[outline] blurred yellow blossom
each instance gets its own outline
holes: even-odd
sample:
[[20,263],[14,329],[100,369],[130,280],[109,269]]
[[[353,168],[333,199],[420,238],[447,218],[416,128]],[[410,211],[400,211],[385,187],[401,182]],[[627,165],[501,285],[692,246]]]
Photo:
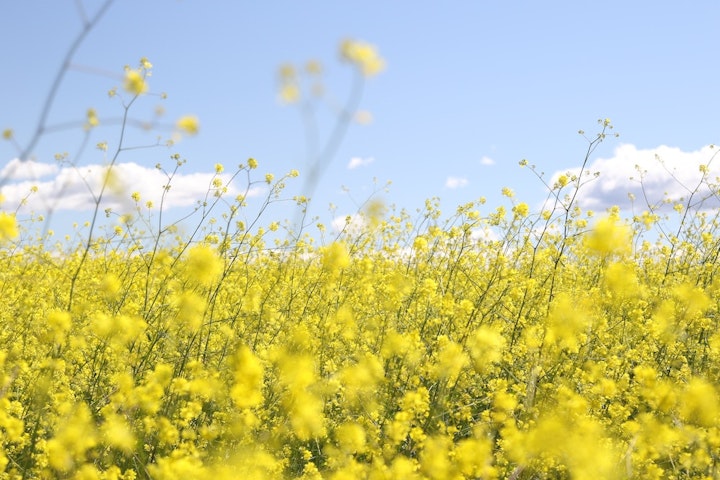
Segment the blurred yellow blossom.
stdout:
[[134,95],[140,95],[147,92],[148,88],[144,75],[140,71],[136,70],[128,69],[125,74],[125,76],[123,88],[128,92]]
[[218,256],[214,249],[206,245],[198,245],[189,250],[187,259],[185,264],[187,269],[188,277],[193,279],[202,284],[207,285],[213,282],[222,272],[223,266],[223,262]]
[[247,346],[243,346],[237,350],[233,359],[234,371],[234,384],[231,390],[231,397],[236,406],[240,408],[246,408],[254,406],[260,403],[263,399],[263,392],[262,392],[264,373],[264,368],[261,362],[251,351]]
[[176,126],[180,131],[192,136],[198,134],[199,130],[199,121],[197,117],[193,115],[185,115],[176,121]]
[[523,202],[521,202],[513,207],[513,212],[514,212],[516,216],[521,218],[526,217],[529,213],[529,207],[527,203]]
[[298,102],[300,98],[300,89],[298,85],[294,83],[287,83],[282,85],[279,95],[280,99],[283,103],[290,104]]
[[601,255],[624,254],[630,252],[632,246],[630,229],[613,216],[607,216],[597,221],[593,229],[589,234],[585,236],[585,246],[590,250]]
[[96,110],[93,108],[89,108],[87,111],[86,115],[87,119],[85,127],[88,129],[93,128],[99,125],[99,118],[98,118]]
[[385,61],[380,56],[377,51],[376,47],[365,42],[347,39],[342,42],[340,48],[340,54],[343,59],[356,65],[365,76],[369,77],[375,75],[384,69],[385,65]]
[[15,238],[19,235],[19,231],[15,215],[4,213],[6,212],[0,212],[0,241],[4,241],[9,240]]

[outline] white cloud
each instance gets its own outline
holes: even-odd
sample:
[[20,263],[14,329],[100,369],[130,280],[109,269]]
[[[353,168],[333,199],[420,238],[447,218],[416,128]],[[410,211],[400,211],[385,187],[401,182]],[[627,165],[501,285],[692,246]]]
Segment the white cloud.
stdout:
[[4,181],[10,180],[37,179],[50,175],[55,174],[59,168],[57,164],[46,163],[42,163],[30,160],[22,161],[16,158],[7,163],[0,171],[0,178]]
[[332,220],[331,226],[334,233],[337,234],[344,231],[345,232],[354,235],[361,233],[365,226],[365,220],[362,215],[356,214],[336,217]]
[[483,156],[480,160],[480,164],[486,166],[490,166],[495,164],[496,163],[495,160],[489,157],[485,156]]
[[354,169],[360,167],[367,166],[374,162],[374,157],[368,157],[364,158],[358,157],[353,157],[350,161],[347,166],[348,169]]
[[468,184],[468,180],[463,177],[457,177],[451,176],[446,179],[445,187],[452,189],[463,187]]
[[[702,176],[699,165],[708,165],[708,178],[713,184],[720,173],[720,159],[712,160],[719,150],[707,146],[695,151],[685,152],[677,148],[666,146],[660,146],[654,149],[638,149],[633,145],[627,144],[617,148],[611,158],[600,158],[591,163],[585,170],[591,174],[583,179],[588,182],[581,187],[578,197],[578,202],[582,208],[600,211],[615,205],[627,210],[632,206],[628,194],[634,194],[636,208],[646,207],[644,196],[652,205],[656,205],[665,198],[676,200],[687,199],[691,191],[695,190],[701,182]],[[577,175],[580,171],[579,167],[565,171],[556,172],[551,179],[551,184],[555,182],[559,176],[568,172]],[[707,185],[700,185],[695,200],[706,196],[710,193]],[[718,199],[713,196],[712,204],[706,202],[705,207],[718,206]],[[593,172],[601,173],[597,178],[591,179]]]
[[483,228],[477,229],[472,230],[471,234],[471,238],[476,241],[481,242],[489,242],[496,241],[500,239],[497,233],[492,229],[488,226],[484,226]]
[[[11,163],[0,172],[1,186],[0,191],[5,198],[4,207],[11,208],[21,204],[26,199],[20,213],[34,212],[42,213],[48,210],[88,211],[94,208],[95,201],[107,174],[107,166],[94,164],[75,168],[71,167],[60,168],[53,164],[32,162],[31,167],[22,165],[11,171]],[[159,208],[164,187],[168,182],[167,177],[160,171],[154,168],[149,168],[133,163],[119,163],[112,168],[114,184],[105,191],[101,207],[108,208],[120,213],[126,213],[134,209],[134,202],[130,197],[133,192],[139,192],[142,202],[151,201]],[[185,173],[179,172],[173,178],[163,202],[163,209],[195,205],[198,200],[205,199],[215,173]],[[231,184],[226,194],[231,198],[242,192],[244,188]],[[263,192],[263,188],[253,188],[247,196],[257,196]],[[231,176],[221,173],[220,178],[226,183]],[[29,193],[36,186],[37,192]]]

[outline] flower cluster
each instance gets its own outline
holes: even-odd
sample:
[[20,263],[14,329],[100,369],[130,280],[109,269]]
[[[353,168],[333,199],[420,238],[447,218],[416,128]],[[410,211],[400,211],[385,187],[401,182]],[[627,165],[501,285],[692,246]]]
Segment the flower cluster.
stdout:
[[[419,232],[405,211],[369,211],[375,220],[322,246],[308,239],[288,246],[282,253],[266,246],[266,229],[215,232],[199,242],[164,243],[145,253],[129,248],[132,234],[117,242],[101,237],[74,280],[63,272],[73,271],[82,259],[71,252],[55,252],[15,239],[19,227],[9,218],[1,252],[4,329],[0,333],[0,465],[7,477],[120,478],[500,478],[710,478],[718,467],[720,437],[720,390],[717,385],[720,344],[715,230],[686,231],[682,250],[641,240],[647,230],[646,219],[622,219],[615,208],[596,220],[574,208],[564,230],[552,226],[565,217],[531,212],[525,203],[516,204],[513,217],[483,211],[485,199],[459,207],[455,215],[444,221],[435,201],[428,201]],[[243,209],[241,198],[228,215]],[[493,238],[473,233],[494,230]],[[246,172],[258,166],[251,158]]]

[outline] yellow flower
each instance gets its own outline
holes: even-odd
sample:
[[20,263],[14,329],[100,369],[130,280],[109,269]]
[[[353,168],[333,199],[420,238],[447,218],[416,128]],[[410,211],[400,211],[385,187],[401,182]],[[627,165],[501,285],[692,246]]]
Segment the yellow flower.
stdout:
[[476,371],[481,372],[485,371],[492,364],[500,361],[506,345],[506,341],[499,328],[487,325],[482,325],[469,335],[467,344],[469,352],[474,364]]
[[128,92],[134,95],[140,95],[148,91],[148,87],[144,76],[139,70],[127,70],[125,75],[124,84],[124,89]]
[[342,243],[334,242],[323,250],[322,261],[323,267],[326,271],[333,272],[347,267],[350,263],[350,257],[345,247]]
[[571,297],[565,293],[561,293],[554,299],[547,320],[545,341],[551,344],[555,344],[561,348],[566,348],[572,352],[577,352],[580,346],[582,340],[581,335],[587,331],[590,321],[585,312],[578,303],[577,299]]
[[128,454],[132,453],[136,443],[136,439],[131,429],[125,420],[119,415],[113,414],[106,417],[101,429],[102,436],[103,440],[106,444],[116,448]]
[[340,50],[341,57],[345,60],[356,65],[366,77],[374,76],[385,68],[385,61],[380,57],[374,45],[363,42],[350,40],[345,40],[341,43]]
[[249,158],[248,161],[248,167],[251,169],[255,169],[258,167],[258,163],[256,159],[252,158]]
[[305,390],[294,392],[293,396],[287,398],[285,403],[290,417],[290,423],[294,433],[302,441],[307,441],[313,438],[319,438],[324,436],[326,431],[323,409],[325,405],[322,399]]
[[3,139],[5,140],[9,140],[13,138],[14,134],[13,130],[8,128],[8,129],[3,130],[2,135]]
[[296,103],[300,98],[300,90],[296,83],[286,83],[281,87],[279,95],[280,99],[283,103],[289,104]]
[[70,404],[66,405],[71,411],[59,424],[53,438],[47,441],[46,448],[49,464],[57,472],[68,472],[76,465],[84,460],[86,451],[96,446],[97,442],[97,436],[90,410],[84,403],[75,406]]
[[70,314],[64,311],[54,310],[47,315],[46,321],[52,336],[51,340],[57,343],[62,343],[66,336],[72,325]]
[[452,443],[449,437],[443,436],[433,436],[426,439],[420,456],[421,464],[421,471],[429,478],[436,479],[454,478],[450,475],[453,462],[449,453]]
[[87,121],[85,125],[85,129],[90,129],[95,127],[99,125],[99,119],[98,119],[96,110],[92,108],[89,108],[86,113]]
[[417,236],[419,237],[416,237],[413,243],[413,248],[416,252],[421,253],[425,252],[426,251],[428,246],[428,242],[426,238],[421,236]]
[[335,434],[339,447],[346,453],[352,454],[359,453],[363,453],[366,449],[366,433],[362,426],[356,423],[344,423],[336,429]]
[[278,70],[278,75],[282,83],[294,81],[297,75],[295,67],[292,64],[286,63],[280,66]]
[[619,223],[617,217],[613,216],[609,216],[599,220],[590,234],[585,237],[585,246],[590,250],[600,255],[623,254],[631,252],[632,238],[630,230],[627,226]]
[[187,272],[189,277],[194,279],[204,285],[209,285],[222,273],[223,267],[223,263],[216,253],[210,246],[200,245],[191,249],[188,253],[188,257],[186,263]]
[[366,110],[360,110],[355,113],[354,118],[355,122],[362,125],[366,125],[371,124],[373,120],[373,116],[371,112]]
[[262,392],[264,373],[263,365],[247,346],[242,346],[236,353],[233,359],[234,363],[234,384],[230,392],[232,400],[238,408],[248,408],[257,405],[263,401],[263,392]]
[[529,211],[529,207],[527,203],[523,202],[513,207],[513,211],[517,217],[525,217],[528,215]]
[[191,291],[186,291],[181,293],[174,298],[177,309],[177,318],[181,332],[196,333],[202,327],[203,323],[204,315],[207,305],[204,299],[197,294]]
[[8,240],[17,237],[19,234],[19,232],[16,219],[14,215],[8,214],[1,212],[0,215],[0,241]]
[[432,367],[431,374],[438,379],[446,380],[451,384],[456,381],[461,372],[468,362],[468,358],[461,345],[450,340],[444,334],[438,338],[438,344],[437,363]]
[[[115,299],[119,296],[122,285],[119,279],[115,275],[111,273],[107,273],[101,278],[100,285],[100,292],[108,299]],[[122,234],[122,228],[121,231]]]
[[305,65],[305,71],[310,74],[313,75],[318,75],[322,73],[322,65],[319,61],[315,60],[309,60]]
[[181,131],[189,135],[194,135],[198,134],[199,130],[199,121],[197,117],[192,115],[185,115],[179,119],[176,123],[176,127]]

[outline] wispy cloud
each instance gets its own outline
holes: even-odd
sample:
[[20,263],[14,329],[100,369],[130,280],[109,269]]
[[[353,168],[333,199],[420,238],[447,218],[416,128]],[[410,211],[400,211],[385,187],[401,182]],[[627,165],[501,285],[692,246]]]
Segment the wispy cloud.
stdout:
[[[60,167],[56,164],[33,162],[20,162],[13,160],[0,173],[0,179],[3,183],[0,191],[5,199],[4,206],[11,208],[22,204],[20,211],[41,213],[48,210],[87,211],[92,209],[108,174],[107,166],[95,164],[78,167]],[[158,207],[163,199],[163,208],[188,207],[205,198],[212,185],[213,173],[176,173],[170,183],[170,187],[162,200],[164,189],[169,180],[162,171],[132,163],[119,163],[112,168],[111,181],[103,194],[102,207],[121,212],[131,211],[135,206],[131,196],[132,192],[139,192],[142,202],[151,201]],[[226,195],[233,197],[244,190],[243,186],[230,184]],[[263,192],[264,188],[253,188],[248,196],[257,196]],[[220,174],[224,184],[230,179],[230,175]]]
[[460,188],[465,186],[468,184],[468,180],[463,177],[459,177],[449,176],[446,180],[445,187],[452,189]]
[[480,160],[480,164],[486,166],[491,166],[495,164],[496,163],[495,160],[487,156],[483,156]]
[[[697,189],[696,200],[708,196],[709,200],[703,206],[707,208],[720,206],[718,198],[711,194],[707,184],[703,184],[703,175],[700,170],[700,165],[707,165],[706,178],[712,183],[717,183],[715,179],[720,177],[720,159],[713,160],[718,153],[718,149],[707,146],[695,151],[686,152],[674,147],[662,146],[652,149],[639,149],[628,143],[617,148],[612,157],[597,159],[586,168],[588,174],[577,198],[581,208],[600,211],[616,205],[626,210],[633,206],[628,194],[634,194],[636,207],[645,207],[646,200],[655,206],[665,199],[680,201],[687,198],[693,190]],[[579,174],[579,168],[574,168],[567,171],[559,171],[554,173],[551,179],[551,184],[555,182],[559,176],[568,172],[575,175]],[[599,172],[599,177],[592,179],[593,172]]]
[[355,169],[355,168],[367,166],[374,162],[374,157],[364,157],[366,158],[358,157],[352,157],[347,166],[348,169]]

